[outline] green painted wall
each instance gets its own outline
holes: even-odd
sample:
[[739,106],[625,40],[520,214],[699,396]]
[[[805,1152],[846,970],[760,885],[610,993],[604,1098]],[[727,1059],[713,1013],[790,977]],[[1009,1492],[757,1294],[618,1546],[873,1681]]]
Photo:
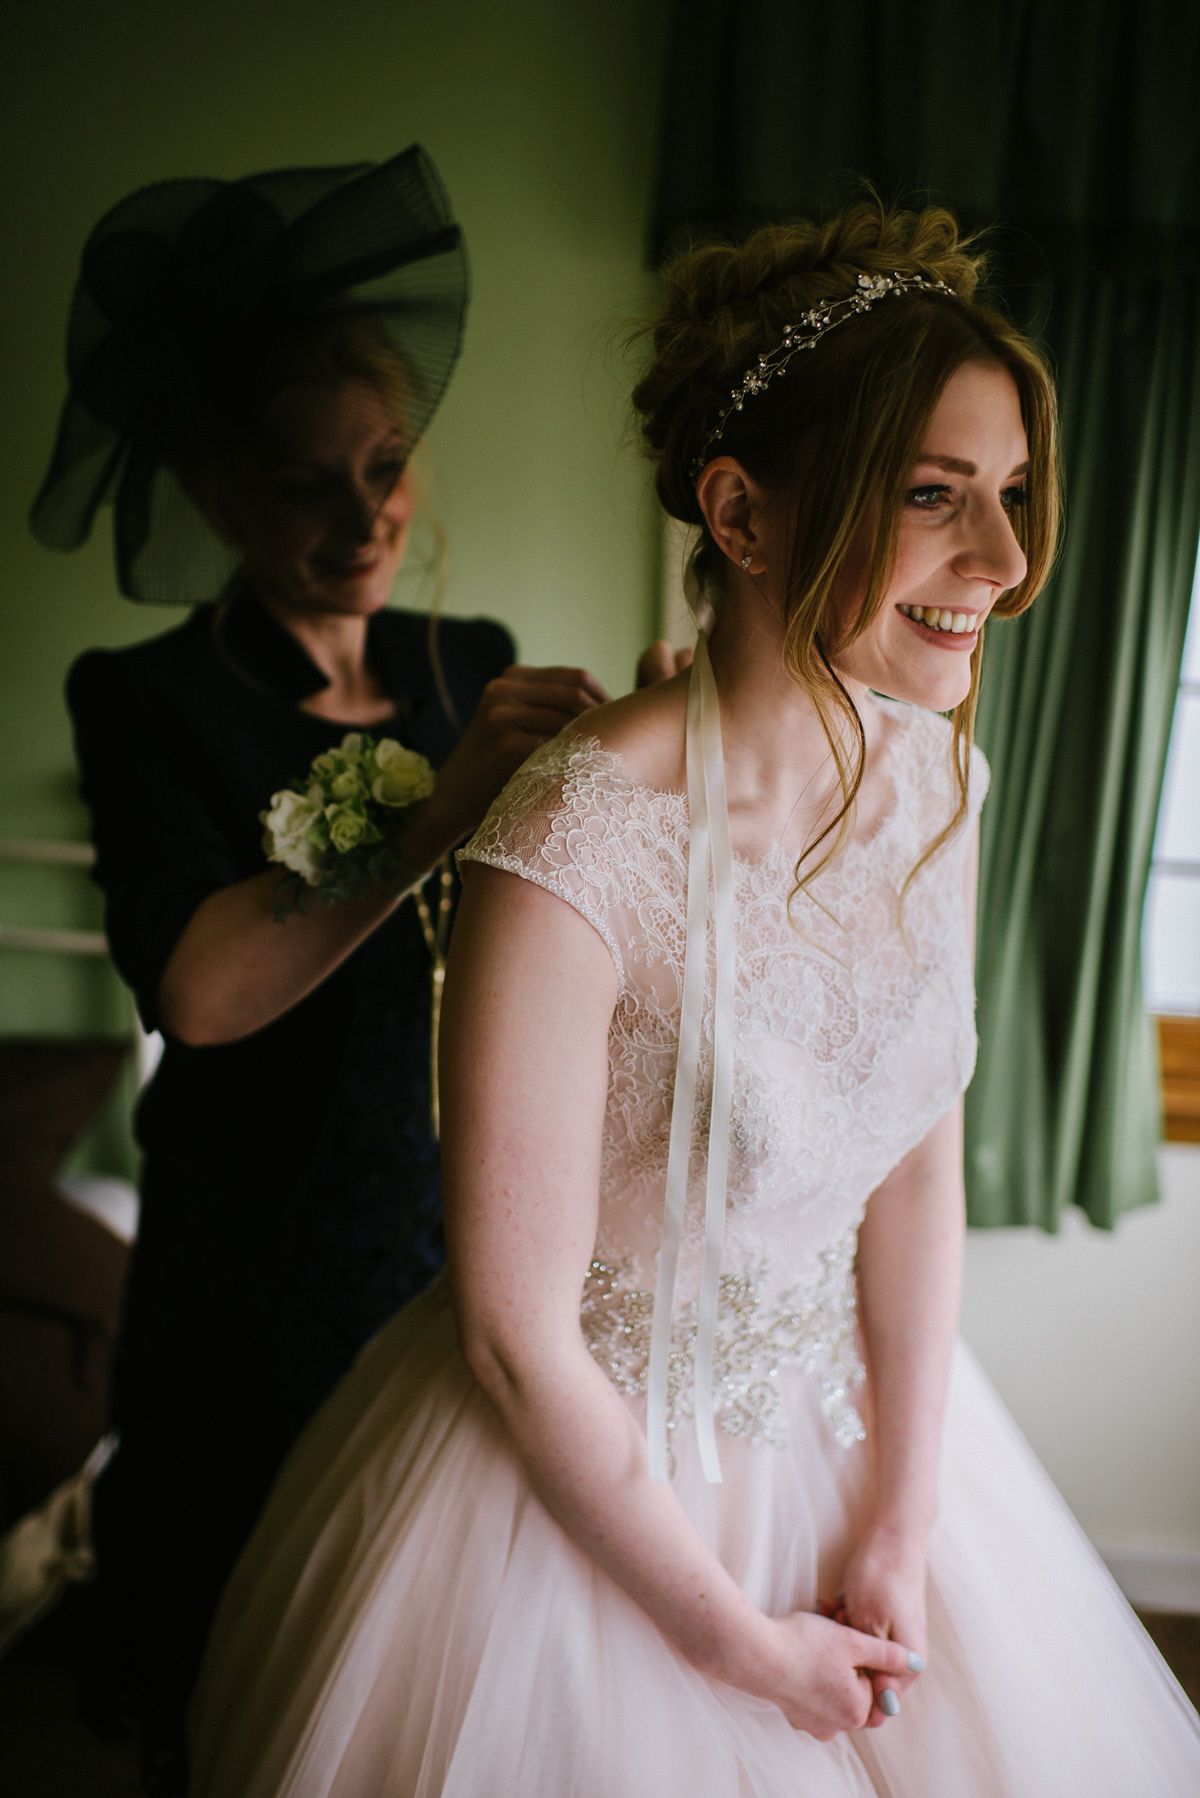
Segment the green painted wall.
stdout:
[[[451,543],[448,612],[493,615],[510,624],[525,659],[588,664],[615,693],[629,687],[634,657],[657,619],[657,512],[626,422],[630,364],[612,329],[652,297],[642,260],[666,8],[657,0],[250,0],[45,0],[9,11],[0,32],[3,75],[0,321],[5,397],[0,446],[0,836],[84,837],[87,822],[76,792],[61,679],[79,650],[151,636],[176,621],[172,611],[132,606],[114,591],[107,516],[84,551],[66,557],[39,548],[24,520],[48,457],[62,389],[62,338],[70,289],[85,232],[107,207],[136,186],[182,173],[228,176],[289,164],[382,159],[417,138],[437,162],[469,241],[475,290],[463,359],[425,450],[425,479]],[[107,965],[0,949],[0,1033],[123,1031],[127,1004]],[[100,904],[84,873],[0,865],[0,922],[96,927]],[[421,573],[415,566],[397,585],[399,603],[421,603]]]

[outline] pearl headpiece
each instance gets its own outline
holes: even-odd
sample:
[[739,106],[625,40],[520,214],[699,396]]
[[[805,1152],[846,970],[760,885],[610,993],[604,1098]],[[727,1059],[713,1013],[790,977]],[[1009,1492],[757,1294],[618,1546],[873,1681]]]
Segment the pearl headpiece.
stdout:
[[773,350],[761,356],[732,394],[691,467],[692,477],[697,478],[708,460],[712,445],[720,440],[730,416],[742,410],[746,399],[763,391],[775,377],[785,372],[794,355],[813,348],[827,332],[857,315],[869,311],[875,303],[890,294],[896,297],[906,292],[922,291],[954,297],[953,291],[946,283],[919,275],[859,274],[856,288],[841,299],[823,302],[801,315],[799,319],[785,328],[782,342]]

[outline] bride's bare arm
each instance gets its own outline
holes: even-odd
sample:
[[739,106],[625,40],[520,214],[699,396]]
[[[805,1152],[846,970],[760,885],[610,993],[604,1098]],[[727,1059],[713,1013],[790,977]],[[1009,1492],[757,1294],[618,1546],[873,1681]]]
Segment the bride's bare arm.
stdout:
[[[961,1100],[893,1171],[872,1196],[859,1236],[858,1265],[862,1322],[871,1377],[877,1462],[877,1490],[871,1523],[845,1571],[845,1617],[857,1627],[874,1633],[890,1633],[925,1654],[925,1559],[928,1534],[936,1513],[938,1462],[950,1361],[958,1320],[965,1216],[962,1170],[963,1110]],[[967,860],[964,896],[972,941],[978,844],[973,842]]]
[[[938,1459],[950,1358],[956,1331],[963,1241],[962,1103],[941,1120],[872,1196],[859,1236],[858,1264],[862,1322],[871,1380],[877,1483],[872,1519],[844,1572],[845,1618],[859,1629],[893,1636],[925,1655],[925,1560],[928,1534],[936,1513]],[[881,1682],[902,1690],[905,1680]]]
[[690,1662],[710,1675],[778,1703],[794,1724],[824,1738],[866,1721],[873,1695],[864,1667],[895,1675],[906,1666],[905,1650],[809,1614],[768,1620],[751,1604],[694,1530],[668,1486],[649,1480],[645,1437],[582,1341],[578,1307],[596,1233],[601,1133],[607,1089],[607,1037],[617,993],[615,970],[601,937],[564,902],[513,875],[470,865],[454,934],[442,1022],[442,1142],[450,1266],[463,1346],[469,1365],[501,1414],[536,1490],[563,1528],[644,1609]]

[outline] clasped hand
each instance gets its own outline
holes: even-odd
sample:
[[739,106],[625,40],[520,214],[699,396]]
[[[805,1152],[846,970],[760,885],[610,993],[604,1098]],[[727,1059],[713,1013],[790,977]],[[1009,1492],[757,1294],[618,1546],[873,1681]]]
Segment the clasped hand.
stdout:
[[[899,1534],[876,1528],[863,1537],[845,1567],[842,1589],[835,1600],[819,1604],[822,1618],[864,1636],[902,1646],[905,1664],[896,1669],[880,1669],[872,1678],[873,1702],[863,1727],[877,1727],[895,1714],[902,1696],[923,1668],[927,1650],[927,1627],[925,1603],[926,1560],[923,1546]],[[890,1689],[895,1696],[890,1702],[883,1695]]]
[[768,1622],[768,1633],[772,1640],[767,1663],[757,1678],[737,1680],[746,1689],[777,1704],[793,1727],[827,1742],[843,1731],[879,1726],[888,1719],[879,1702],[882,1692],[911,1683],[910,1651],[901,1643],[855,1629],[843,1619],[824,1614],[797,1612]]

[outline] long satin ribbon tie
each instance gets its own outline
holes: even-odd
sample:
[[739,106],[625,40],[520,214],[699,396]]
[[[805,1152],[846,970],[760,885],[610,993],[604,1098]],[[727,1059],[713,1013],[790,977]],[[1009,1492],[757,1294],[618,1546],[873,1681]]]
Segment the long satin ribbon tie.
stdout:
[[715,1432],[712,1375],[725,1221],[732,1090],[734,1001],[736,976],[732,856],[730,846],[718,697],[704,634],[699,636],[689,684],[686,743],[689,838],[685,954],[680,1030],[670,1131],[663,1227],[653,1315],[647,1387],[647,1423],[650,1477],[668,1480],[668,1380],[677,1267],[683,1228],[702,1034],[708,935],[710,870],[714,927],[713,1070],[707,1151],[704,1258],[697,1314],[694,1363],[694,1415],[703,1475],[709,1483],[722,1482]]

